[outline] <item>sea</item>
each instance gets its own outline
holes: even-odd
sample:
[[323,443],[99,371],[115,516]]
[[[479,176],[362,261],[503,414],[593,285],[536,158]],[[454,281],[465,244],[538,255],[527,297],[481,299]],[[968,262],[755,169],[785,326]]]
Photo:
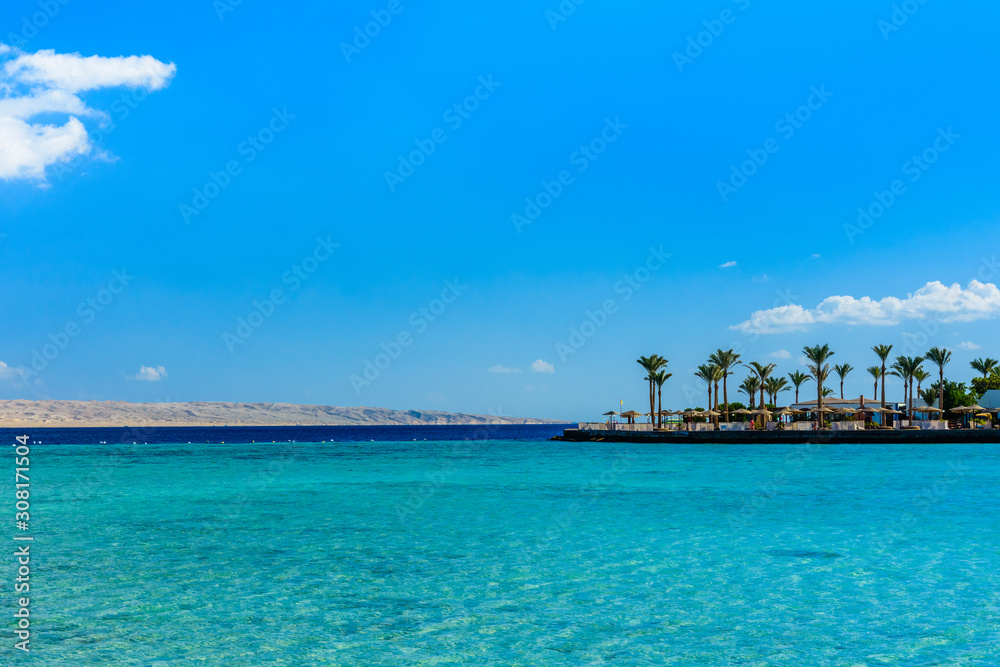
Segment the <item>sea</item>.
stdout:
[[[551,441],[564,426],[449,426],[0,430],[5,452],[6,556],[0,565],[5,620],[0,631],[0,664],[60,666],[311,665],[774,665],[807,666],[1000,665],[1000,445],[644,444]],[[15,468],[26,477],[28,516],[22,528],[16,523]],[[29,461],[15,461],[19,447],[27,447]],[[16,633],[27,619],[28,645]],[[31,590],[14,592],[20,576]]]

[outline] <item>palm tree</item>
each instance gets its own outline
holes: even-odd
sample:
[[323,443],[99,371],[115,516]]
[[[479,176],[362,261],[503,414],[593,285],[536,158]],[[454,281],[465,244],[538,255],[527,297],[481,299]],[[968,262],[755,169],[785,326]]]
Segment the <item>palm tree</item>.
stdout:
[[760,389],[760,379],[755,375],[751,375],[744,379],[738,390],[748,395],[749,403],[752,406]]
[[714,374],[713,370],[714,366],[709,364],[699,366],[695,375],[697,377],[706,382],[708,393],[708,409],[711,409],[712,403],[712,385]]
[[855,369],[850,364],[847,363],[834,366],[834,372],[840,377],[840,398],[844,400],[843,385],[845,376]]
[[800,371],[795,371],[788,374],[788,376],[795,388],[795,403],[799,403],[799,391],[800,387],[804,382],[810,380],[810,376]]
[[898,356],[892,366],[893,374],[902,378],[904,382],[904,403],[907,420],[911,418],[912,398],[912,388],[915,371],[921,370],[921,365],[924,360],[923,357],[912,357]]
[[919,367],[914,370],[912,377],[917,381],[916,393],[914,396],[914,401],[916,397],[921,396],[921,386],[922,382],[927,380],[931,375],[921,367]]
[[881,402],[881,407],[886,408],[885,393],[886,361],[893,346],[891,345],[877,345],[872,347],[873,352],[874,351],[881,361],[881,377],[882,381]]
[[729,404],[728,400],[727,381],[728,376],[732,374],[732,370],[739,362],[741,354],[736,353],[731,349],[725,351],[720,349],[710,356],[710,362],[719,367],[723,373],[723,401],[725,405],[725,410],[726,422],[730,422]]
[[878,394],[878,386],[879,380],[882,376],[882,372],[881,367],[877,366],[872,366],[867,368],[867,372],[872,375],[874,379],[873,398]]
[[[917,380],[919,375],[923,374],[925,380],[927,375],[922,367],[922,363],[926,360],[923,356],[913,357],[911,362],[910,381],[910,409],[912,410],[913,403],[915,399],[914,386],[914,381]],[[912,419],[912,415],[908,414],[908,417]]]
[[[817,384],[817,410],[822,410],[823,405],[822,400],[824,396],[824,389],[823,384],[829,376],[830,370],[830,366],[826,362],[835,353],[830,350],[828,344],[821,345],[807,346],[803,347],[803,354],[813,363],[808,367],[812,376],[815,380]],[[821,425],[822,423],[822,413],[818,412]]]
[[669,361],[655,354],[648,357],[642,356],[636,362],[648,373],[644,379],[648,381],[649,385],[649,393],[650,413],[655,412],[655,402],[653,374],[666,366]]
[[714,364],[710,364],[712,382],[714,387],[714,405],[709,408],[717,411],[719,404],[719,383],[724,380],[724,372],[719,366],[713,363]]
[[762,410],[765,406],[764,396],[765,390],[765,384],[769,377],[776,367],[774,363],[763,365],[755,361],[744,365],[753,371],[757,376],[759,380],[760,402],[759,406]]
[[983,357],[970,362],[970,366],[975,370],[981,373],[984,380],[986,380],[992,371],[997,368],[998,364],[997,360],[990,358],[983,359]]
[[777,405],[777,396],[780,392],[789,390],[790,389],[787,378],[782,377],[768,377],[765,383],[766,391],[770,398],[770,403],[773,405]]
[[672,377],[672,373],[668,373],[662,369],[654,372],[651,376],[657,388],[658,402],[658,407],[656,411],[657,427],[662,429],[662,386],[666,380]]
[[926,358],[938,366],[939,372],[939,378],[940,386],[938,400],[938,408],[943,411],[944,391],[944,373],[943,375],[944,366],[951,360],[951,352],[944,348],[932,347],[926,354]]

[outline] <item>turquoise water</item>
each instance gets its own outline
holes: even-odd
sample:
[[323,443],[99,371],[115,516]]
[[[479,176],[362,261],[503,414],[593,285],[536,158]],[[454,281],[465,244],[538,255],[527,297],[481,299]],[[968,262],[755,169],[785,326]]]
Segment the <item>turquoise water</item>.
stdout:
[[1000,446],[680,446],[508,441],[241,445],[43,446],[32,453],[33,648],[16,663],[63,665],[1000,665],[1000,519],[997,511]]

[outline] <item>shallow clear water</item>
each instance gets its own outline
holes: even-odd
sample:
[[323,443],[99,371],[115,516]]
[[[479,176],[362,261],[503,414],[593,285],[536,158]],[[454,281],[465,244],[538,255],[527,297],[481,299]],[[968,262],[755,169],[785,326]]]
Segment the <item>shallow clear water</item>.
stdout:
[[881,665],[1000,665],[1000,498],[1000,446],[681,446],[546,442],[524,440],[251,444],[39,445],[32,455],[33,652],[17,661],[48,665]]

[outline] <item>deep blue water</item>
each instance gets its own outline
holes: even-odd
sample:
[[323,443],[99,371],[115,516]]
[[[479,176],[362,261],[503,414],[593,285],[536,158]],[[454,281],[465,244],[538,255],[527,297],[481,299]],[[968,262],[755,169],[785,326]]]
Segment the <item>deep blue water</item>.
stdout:
[[0,429],[0,442],[26,432],[35,440],[50,444],[75,444],[188,443],[236,443],[296,441],[301,442],[333,442],[434,440],[438,441],[500,439],[510,440],[547,439],[562,433],[570,424],[552,425],[504,425],[336,426],[218,427],[144,427]]
[[[136,445],[80,434],[81,444],[60,443],[51,430],[32,449],[33,653],[18,663],[49,665],[826,665],[1000,665],[1000,445],[640,445],[462,437],[451,427],[449,439],[346,437],[323,443],[285,436],[279,443],[159,436]],[[2,654],[9,657],[14,635],[8,632]]]

